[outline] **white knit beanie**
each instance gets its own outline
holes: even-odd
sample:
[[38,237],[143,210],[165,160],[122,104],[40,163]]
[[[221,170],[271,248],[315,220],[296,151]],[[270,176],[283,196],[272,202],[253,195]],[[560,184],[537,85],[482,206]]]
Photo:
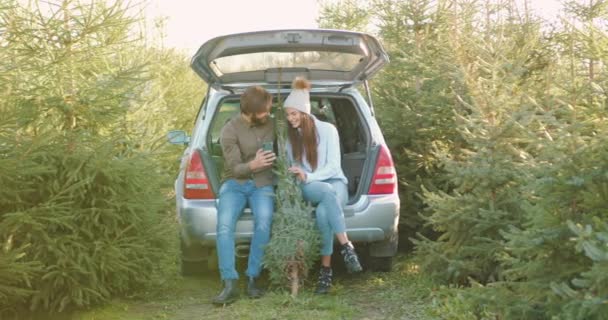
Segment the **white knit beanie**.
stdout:
[[293,82],[292,85],[293,90],[289,94],[284,103],[285,107],[293,108],[304,113],[309,114],[311,113],[311,106],[309,98],[309,91],[311,87],[309,81],[301,77],[296,77]]

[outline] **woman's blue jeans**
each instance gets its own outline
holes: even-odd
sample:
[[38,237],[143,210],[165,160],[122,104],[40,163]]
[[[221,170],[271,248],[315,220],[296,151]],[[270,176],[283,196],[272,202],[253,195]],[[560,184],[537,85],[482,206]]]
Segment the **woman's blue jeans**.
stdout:
[[348,198],[348,193],[346,184],[342,180],[336,179],[330,179],[323,181],[316,181],[301,185],[304,199],[305,200],[316,206],[315,214],[317,226],[320,232],[322,246],[321,247],[321,256],[328,256],[332,254],[333,250],[333,243],[334,235],[338,233],[342,233],[346,231],[343,210]]
[[250,248],[248,263],[246,274],[250,277],[258,277],[261,271],[265,245],[269,242],[272,218],[274,210],[274,191],[272,185],[257,188],[253,180],[249,180],[241,184],[232,178],[224,182],[220,188],[219,195],[216,248],[217,248],[218,262],[222,280],[238,279],[238,274],[235,267],[235,230],[237,221],[248,203],[254,217],[254,230]]

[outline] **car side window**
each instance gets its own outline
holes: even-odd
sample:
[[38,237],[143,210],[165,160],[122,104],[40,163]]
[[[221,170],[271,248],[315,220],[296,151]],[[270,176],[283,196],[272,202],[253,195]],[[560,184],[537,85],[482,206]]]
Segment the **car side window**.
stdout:
[[225,100],[220,103],[213,119],[208,136],[209,134],[210,139],[212,154],[215,155],[221,155],[220,137],[222,129],[227,122],[240,110],[240,104],[239,100]]
[[343,154],[352,153],[365,152],[366,145],[365,144],[365,137],[359,121],[353,119],[359,119],[359,115],[357,111],[350,101],[345,99],[333,99],[333,110],[336,121],[335,124],[340,134],[340,141]]

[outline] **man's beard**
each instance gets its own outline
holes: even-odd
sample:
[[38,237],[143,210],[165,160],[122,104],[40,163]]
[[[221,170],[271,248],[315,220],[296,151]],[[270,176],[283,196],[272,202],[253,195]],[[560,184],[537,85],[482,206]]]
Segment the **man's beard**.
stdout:
[[268,116],[265,116],[261,118],[257,118],[255,115],[251,117],[251,121],[253,126],[259,126],[264,124],[267,122]]

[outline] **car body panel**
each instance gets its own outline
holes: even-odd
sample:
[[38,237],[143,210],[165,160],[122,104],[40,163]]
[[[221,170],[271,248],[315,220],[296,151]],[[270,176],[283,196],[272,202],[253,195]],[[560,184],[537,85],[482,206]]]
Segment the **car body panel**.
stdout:
[[[386,235],[396,232],[396,225],[399,215],[399,200],[397,194],[392,195],[374,196],[364,195],[354,204],[345,207],[345,211],[350,211],[350,215],[344,218],[349,239],[355,242],[370,242],[386,240]],[[200,241],[203,245],[214,246],[216,237],[217,212],[216,208],[217,200],[192,200],[184,199],[179,214],[179,220],[190,238]],[[248,243],[251,239],[253,227],[253,219],[250,209],[246,208],[237,223],[235,234],[236,241]]]

